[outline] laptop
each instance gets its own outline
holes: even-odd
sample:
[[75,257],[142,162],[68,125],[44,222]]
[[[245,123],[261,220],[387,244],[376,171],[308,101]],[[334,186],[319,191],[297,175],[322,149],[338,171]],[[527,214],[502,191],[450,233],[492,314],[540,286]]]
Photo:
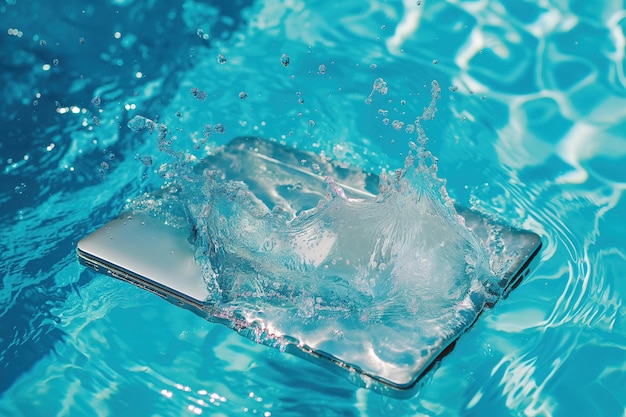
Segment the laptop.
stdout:
[[[465,221],[465,225],[487,249],[490,264],[495,272],[498,298],[485,299],[468,289],[452,320],[433,323],[434,329],[418,313],[410,314],[389,304],[377,319],[364,320],[348,311],[304,317],[274,304],[266,306],[262,300],[236,309],[215,301],[215,294],[210,290],[196,257],[197,226],[188,216],[181,200],[160,205],[174,208],[166,216],[151,209],[155,204],[138,204],[79,241],[77,249],[80,262],[94,270],[134,285],[212,322],[223,324],[248,338],[309,360],[341,374],[357,385],[388,395],[404,397],[413,395],[446,355],[450,353],[459,337],[472,326],[485,308],[491,308],[497,299],[505,297],[530,273],[538,259],[542,244],[540,237],[533,232],[515,229],[477,212],[460,207],[455,210]],[[280,206],[297,213],[308,207],[314,207],[327,192],[327,186],[319,171],[333,178],[347,196],[356,199],[372,199],[379,191],[378,176],[270,141],[255,137],[240,137],[197,163],[193,170],[198,173],[208,170],[224,178],[244,182],[248,190],[269,207]],[[149,196],[150,202],[168,198],[166,193],[158,192]],[[341,296],[349,296],[352,290],[348,288]]]

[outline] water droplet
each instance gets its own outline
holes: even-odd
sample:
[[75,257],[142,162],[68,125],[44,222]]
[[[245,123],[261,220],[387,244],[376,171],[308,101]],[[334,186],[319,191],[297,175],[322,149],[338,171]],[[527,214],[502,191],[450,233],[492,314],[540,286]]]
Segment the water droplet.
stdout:
[[386,82],[381,78],[378,78],[374,81],[373,86],[373,91],[376,91],[382,95],[386,95],[388,92],[388,87]]
[[212,127],[210,124],[206,124],[203,130],[203,137],[206,139],[210,136],[212,131]]
[[15,194],[16,193],[20,195],[23,194],[24,189],[26,188],[26,184],[22,182],[17,186],[14,187]]
[[398,120],[394,120],[392,123],[392,127],[397,130],[401,130],[404,126],[404,122]]
[[204,40],[208,40],[210,36],[210,35],[204,32],[203,29],[197,29],[197,32],[196,32],[198,36],[199,37]]
[[47,42],[46,41],[42,39],[40,42],[41,47],[42,46],[46,46]]
[[371,64],[369,67],[370,69],[375,70],[377,67],[377,65],[375,64]]
[[243,100],[247,99],[248,95],[245,91],[241,91],[239,94],[239,98],[242,100]]
[[82,37],[79,38],[79,43],[82,44],[86,43],[85,42],[85,39]]
[[145,155],[141,156],[137,156],[136,159],[139,159],[143,165],[148,166],[152,166],[153,162],[152,156],[150,155]]
[[309,126],[314,127],[316,125],[315,121],[311,119],[311,120],[308,121]]
[[52,62],[54,66],[58,66],[59,64],[59,59],[54,58]]
[[195,87],[194,86],[191,90],[191,94],[197,99],[201,101],[203,101],[206,99],[207,95],[207,93]]
[[288,55],[284,54],[282,54],[280,59],[283,66],[286,67],[290,64],[290,58]]
[[319,73],[323,75],[326,74],[327,70],[327,67],[323,64],[321,64],[318,68]]
[[434,59],[432,62],[434,63],[432,64],[436,64],[435,65],[439,63],[438,59]]
[[148,130],[151,131],[155,128],[156,124],[151,120],[145,117],[138,115],[129,121],[127,125],[132,131],[137,132],[144,130]]
[[222,65],[226,63],[227,61],[226,57],[222,54],[218,54],[217,58],[217,62]]

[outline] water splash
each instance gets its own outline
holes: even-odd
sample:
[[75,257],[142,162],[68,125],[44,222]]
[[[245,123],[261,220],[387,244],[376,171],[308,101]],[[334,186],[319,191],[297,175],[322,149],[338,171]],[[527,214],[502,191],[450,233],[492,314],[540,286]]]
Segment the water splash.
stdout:
[[[427,139],[421,123],[434,118],[441,89],[437,82],[432,82],[432,102],[415,121],[418,143],[412,143],[403,167],[393,172],[380,174],[379,195],[351,197],[336,179],[328,176],[320,186],[320,198],[317,204],[299,209],[260,197],[244,182],[225,178],[224,173],[213,169],[196,169],[197,177],[182,186],[187,189],[181,195],[195,231],[196,258],[211,294],[209,300],[218,310],[277,317],[300,317],[308,320],[355,317],[364,323],[378,321],[388,315],[419,315],[424,321],[453,320],[461,306],[467,306],[469,294],[482,294],[481,299],[497,296],[489,293],[491,274],[484,248],[463,223],[446,192],[445,181],[437,177],[437,159],[426,149]],[[139,121],[131,125],[153,126]],[[285,192],[275,188],[269,195]],[[298,181],[294,176],[292,186],[297,189]]]
[[[427,149],[428,140],[421,123],[434,119],[441,90],[437,81],[431,84],[431,102],[413,122],[417,135],[401,168],[374,176],[333,163],[326,158],[291,149],[256,138],[236,138],[224,150],[198,161],[183,152],[166,151],[175,158],[160,193],[140,197],[132,206],[158,214],[174,227],[192,227],[191,240],[195,246],[195,257],[207,287],[206,312],[256,342],[285,349],[295,345],[330,354],[369,373],[401,383],[408,383],[457,335],[469,327],[486,304],[495,302],[503,290],[498,275],[503,265],[495,265],[482,241],[467,227],[448,196],[444,180],[439,178],[437,159]],[[140,130],[159,131],[158,141],[169,147],[168,128],[135,118],[129,125]],[[370,183],[378,177],[378,187]]]

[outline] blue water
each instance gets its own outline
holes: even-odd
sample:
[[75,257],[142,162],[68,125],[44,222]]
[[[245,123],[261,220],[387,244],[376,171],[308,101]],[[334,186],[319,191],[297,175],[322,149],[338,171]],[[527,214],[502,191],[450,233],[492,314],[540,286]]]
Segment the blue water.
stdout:
[[[179,4],[122,0],[54,3],[18,0],[0,2],[0,86],[2,90],[0,158],[0,254],[0,415],[297,415],[446,415],[624,415],[626,411],[626,324],[622,301],[626,293],[626,205],[622,193],[626,185],[626,77],[624,73],[626,17],[623,2],[495,1],[344,1],[226,1],[210,3],[188,0]],[[244,339],[223,326],[211,324],[148,293],[84,269],[76,263],[75,242],[118,214],[132,198],[164,184],[161,168],[169,156],[160,151],[155,136],[138,136],[126,126],[137,113],[168,125],[174,139],[172,149],[208,152],[239,135],[258,135],[329,156],[372,172],[400,166],[416,133],[405,130],[429,103],[432,79],[444,88],[435,120],[424,125],[450,195],[459,202],[542,235],[545,245],[540,266],[507,298],[482,315],[417,395],[401,401],[361,389],[313,364]],[[388,89],[372,88],[380,77]]]

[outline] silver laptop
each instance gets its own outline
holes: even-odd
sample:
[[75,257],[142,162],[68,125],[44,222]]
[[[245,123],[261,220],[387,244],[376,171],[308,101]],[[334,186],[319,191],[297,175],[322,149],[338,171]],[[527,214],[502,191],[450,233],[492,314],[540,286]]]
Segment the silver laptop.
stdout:
[[[213,322],[221,323],[256,341],[305,358],[347,376],[354,383],[389,395],[400,396],[412,395],[424,379],[452,349],[457,339],[470,328],[485,308],[490,308],[498,298],[484,299],[468,290],[453,319],[442,322],[422,320],[419,313],[410,314],[394,305],[386,305],[385,310],[397,313],[383,313],[375,320],[360,320],[359,314],[328,312],[304,317],[274,304],[268,307],[261,299],[241,308],[232,308],[226,303],[216,303],[196,259],[197,225],[187,218],[185,208],[172,209],[168,216],[155,215],[150,204],[139,204],[78,242],[78,255],[81,262],[97,271],[130,283]],[[196,173],[208,169],[224,178],[245,182],[250,192],[270,207],[280,205],[296,212],[307,207],[314,207],[326,192],[324,180],[317,172],[332,176],[348,195],[357,198],[372,198],[379,190],[379,178],[354,168],[339,165],[311,154],[253,137],[236,138],[217,153],[196,164]],[[529,274],[542,246],[540,237],[534,233],[511,228],[473,211],[457,207],[457,211],[465,220],[465,224],[488,249],[489,261],[496,273],[497,293],[503,298]],[[165,194],[154,193],[150,198],[155,200],[168,198]],[[345,288],[339,297],[349,297],[351,289]],[[161,206],[184,205],[184,201],[175,201]]]

